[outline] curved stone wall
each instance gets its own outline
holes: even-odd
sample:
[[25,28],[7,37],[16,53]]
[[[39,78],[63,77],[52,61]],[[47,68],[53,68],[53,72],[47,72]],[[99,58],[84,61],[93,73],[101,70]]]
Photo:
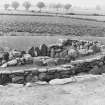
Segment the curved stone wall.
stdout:
[[95,58],[91,59],[81,60],[72,61],[72,62],[68,64],[62,65],[55,67],[39,68],[33,68],[21,70],[16,70],[12,71],[8,70],[1,70],[0,73],[0,84],[3,85],[7,84],[8,83],[17,83],[26,84],[28,82],[46,81],[49,82],[50,80],[58,78],[58,79],[65,78],[69,78],[75,75],[79,75],[78,74],[83,72],[87,73],[96,74],[101,74],[105,72],[105,55],[102,55],[102,56]]

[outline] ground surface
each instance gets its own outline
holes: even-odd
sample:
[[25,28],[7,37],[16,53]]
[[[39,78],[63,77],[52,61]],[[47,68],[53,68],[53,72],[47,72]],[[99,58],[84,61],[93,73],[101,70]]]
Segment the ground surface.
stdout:
[[21,85],[14,85],[10,84],[7,86],[0,86],[0,105],[105,105],[105,76],[97,76],[97,77],[90,79],[88,79],[76,82],[77,83],[73,83],[62,85],[53,85],[55,86],[47,85],[35,85],[31,87],[24,87]]

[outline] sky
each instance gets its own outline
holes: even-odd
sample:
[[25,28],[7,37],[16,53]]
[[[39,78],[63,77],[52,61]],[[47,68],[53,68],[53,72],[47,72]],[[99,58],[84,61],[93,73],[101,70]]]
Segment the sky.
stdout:
[[[37,3],[38,1],[42,1],[49,4],[50,3],[62,3],[63,4],[70,3],[74,6],[83,7],[95,7],[96,5],[105,6],[105,0],[27,0],[28,1],[29,1],[33,4]],[[0,1],[0,3],[1,5],[7,2],[7,3],[11,3],[11,2],[15,0],[1,0]],[[14,1],[18,1],[20,3],[24,2],[25,0],[16,0]]]

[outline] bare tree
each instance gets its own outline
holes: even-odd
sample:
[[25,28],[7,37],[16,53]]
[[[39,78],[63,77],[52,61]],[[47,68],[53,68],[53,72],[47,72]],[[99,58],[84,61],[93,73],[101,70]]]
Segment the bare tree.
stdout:
[[100,5],[96,5],[96,10],[101,10],[101,9]]
[[64,7],[64,9],[68,11],[72,6],[71,4],[65,4]]
[[23,5],[27,11],[28,9],[29,11],[30,6],[31,8],[31,3],[29,1],[25,1],[23,4]]
[[59,11],[62,7],[63,6],[59,3],[57,4],[55,4],[54,9],[55,7],[56,11]]
[[4,9],[7,10],[8,9],[10,5],[7,3],[5,4],[4,5]]
[[45,6],[44,2],[39,2],[38,1],[37,6],[40,10],[41,13],[42,9],[42,8],[46,7]]
[[14,9],[14,10],[18,10],[16,9],[18,8],[20,4],[16,1],[13,1],[11,5]]
[[58,11],[60,11],[63,6],[61,5],[63,4],[57,3],[59,4],[54,4],[52,5],[53,7],[56,11],[56,17],[58,13]]

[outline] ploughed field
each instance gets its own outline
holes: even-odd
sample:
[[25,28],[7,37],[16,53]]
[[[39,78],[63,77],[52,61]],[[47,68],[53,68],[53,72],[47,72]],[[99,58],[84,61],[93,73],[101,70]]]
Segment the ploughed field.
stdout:
[[[37,33],[47,35],[57,35],[55,34],[62,35],[67,35],[72,36],[70,35],[81,36],[104,36],[105,32],[105,23],[103,22],[93,20],[89,19],[83,20],[85,19],[75,19],[68,17],[46,16],[30,16],[8,15],[1,15],[0,18],[0,29],[1,35],[32,35],[36,35],[34,34],[33,33]],[[25,34],[23,33],[26,32],[31,33],[33,34]],[[24,32],[20,34],[18,34],[14,33],[14,32],[21,33],[19,32]],[[8,34],[9,33],[11,34]]]

